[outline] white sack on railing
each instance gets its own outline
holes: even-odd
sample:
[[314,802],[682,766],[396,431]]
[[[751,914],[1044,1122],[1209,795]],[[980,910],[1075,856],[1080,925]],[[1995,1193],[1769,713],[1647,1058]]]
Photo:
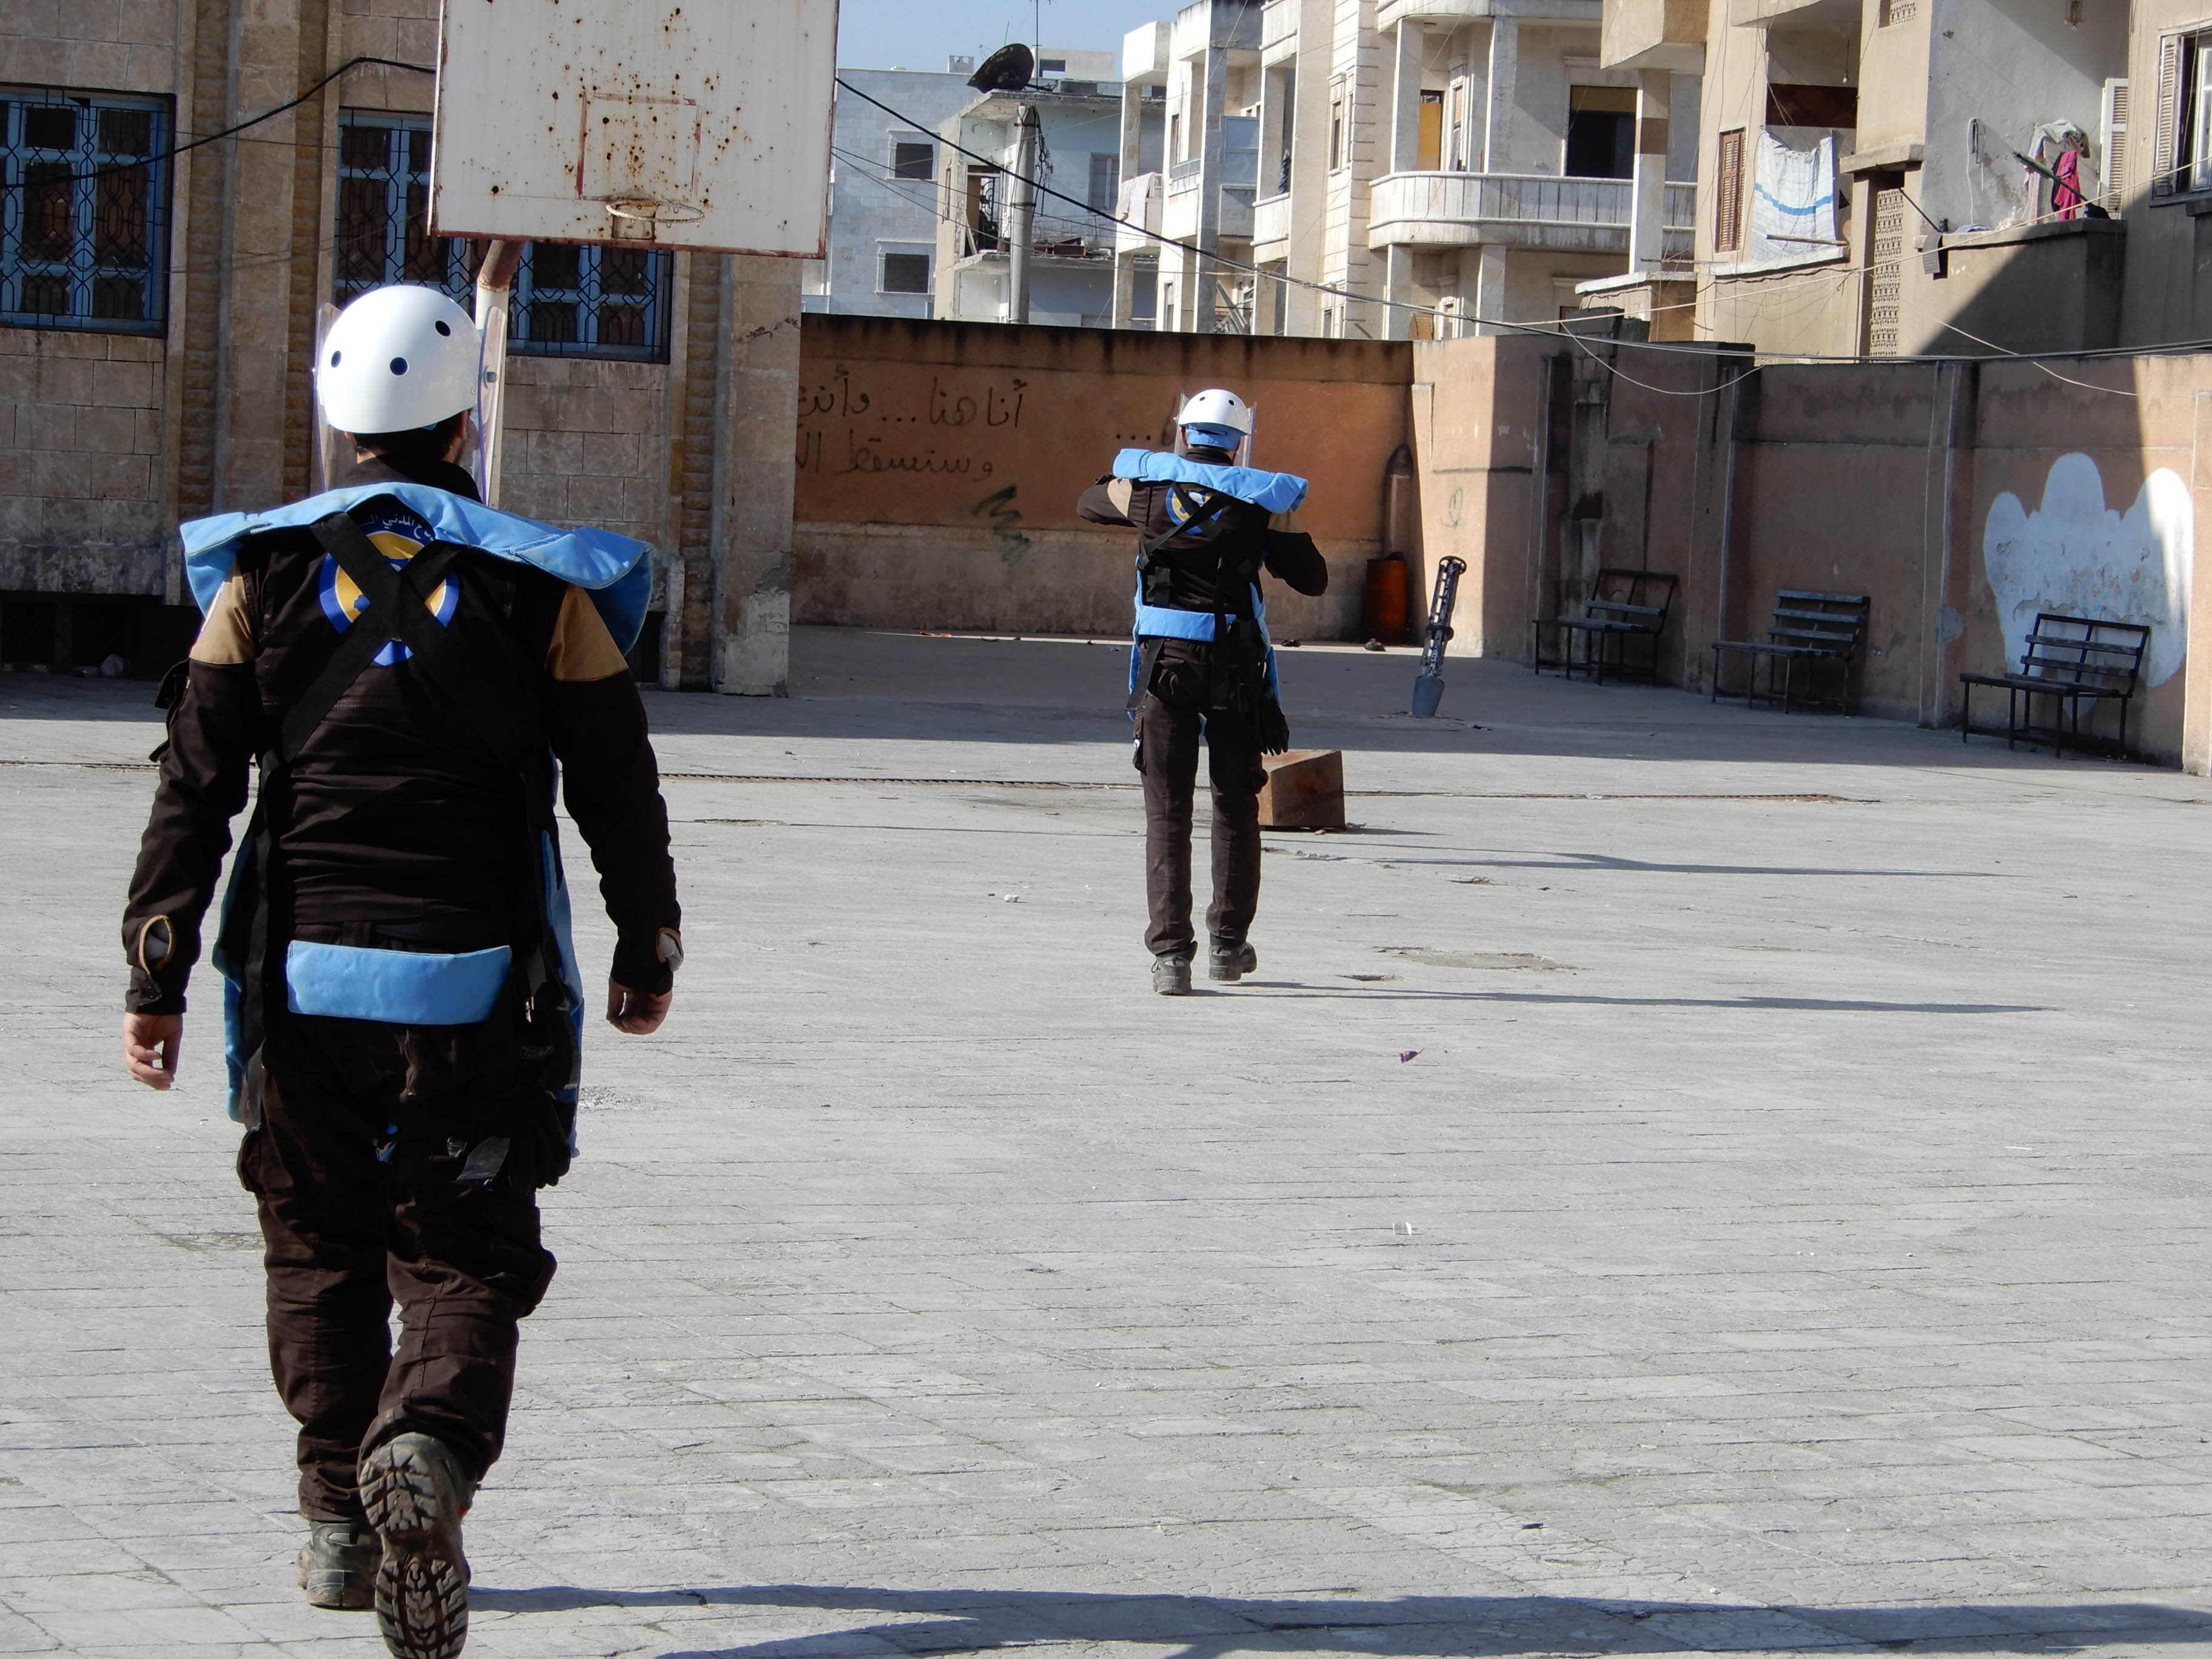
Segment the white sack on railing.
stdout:
[[1754,180],[1749,237],[1744,257],[1747,263],[1815,257],[1838,251],[1836,204],[1836,140],[1829,131],[1807,147],[1793,144],[1770,130],[1761,133]]

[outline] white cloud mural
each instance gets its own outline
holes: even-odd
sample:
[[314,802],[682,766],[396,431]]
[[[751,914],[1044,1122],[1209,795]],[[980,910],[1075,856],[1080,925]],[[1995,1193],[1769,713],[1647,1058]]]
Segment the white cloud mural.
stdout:
[[2153,629],[2143,661],[2143,684],[2160,685],[2180,669],[2185,655],[2193,552],[2193,499],[2186,483],[2170,469],[2151,472],[2125,515],[2107,507],[2100,472],[2091,457],[2079,453],[2063,455],[2051,466],[2039,508],[2030,514],[2009,491],[1999,495],[1990,508],[1984,539],[1984,568],[1996,599],[2008,671],[2016,672],[2037,612],[2048,611],[2148,624]]

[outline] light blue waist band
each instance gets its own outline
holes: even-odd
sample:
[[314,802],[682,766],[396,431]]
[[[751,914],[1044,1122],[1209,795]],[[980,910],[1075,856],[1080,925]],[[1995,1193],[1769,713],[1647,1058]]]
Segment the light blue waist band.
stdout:
[[508,975],[510,952],[507,946],[459,954],[420,953],[293,940],[285,954],[289,1008],[295,1013],[410,1025],[478,1024],[489,1018]]
[[1214,639],[1214,614],[1139,605],[1136,608],[1134,632],[1138,637],[1154,636],[1206,641]]

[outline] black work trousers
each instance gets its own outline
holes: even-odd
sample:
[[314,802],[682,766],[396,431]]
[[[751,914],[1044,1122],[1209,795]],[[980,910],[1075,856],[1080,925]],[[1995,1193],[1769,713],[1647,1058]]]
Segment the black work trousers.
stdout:
[[1232,946],[1243,944],[1256,912],[1261,864],[1257,798],[1265,779],[1257,728],[1249,714],[1206,710],[1212,673],[1209,642],[1165,640],[1137,714],[1137,766],[1143,776],[1150,922],[1146,942],[1155,955],[1189,958],[1197,948],[1191,924],[1191,870],[1194,797],[1201,734],[1207,753],[1212,793],[1212,899],[1206,918],[1211,937]]
[[[471,1479],[480,1480],[501,1452],[514,1379],[519,1322],[537,1307],[556,1267],[541,1243],[535,1191],[506,1178],[464,1188],[458,1180],[470,1149],[444,1132],[464,1117],[477,1123],[505,1101],[521,1112],[543,1098],[542,1069],[526,1066],[501,1026],[415,1027],[281,1014],[270,1034],[262,1123],[248,1131],[238,1159],[241,1182],[256,1195],[265,1249],[268,1344],[276,1389],[297,1423],[301,1514],[311,1520],[359,1519],[358,1460],[369,1449],[401,1431],[427,1431],[450,1447]],[[362,1124],[397,1127],[388,1158],[380,1159]],[[395,1353],[387,1322],[396,1302],[402,1328]]]

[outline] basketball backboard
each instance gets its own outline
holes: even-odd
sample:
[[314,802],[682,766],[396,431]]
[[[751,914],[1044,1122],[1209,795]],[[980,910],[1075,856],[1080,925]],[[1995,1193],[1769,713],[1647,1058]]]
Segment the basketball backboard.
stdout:
[[438,235],[585,242],[642,242],[662,247],[820,257],[824,239],[837,0],[443,0],[431,174],[431,228]]

